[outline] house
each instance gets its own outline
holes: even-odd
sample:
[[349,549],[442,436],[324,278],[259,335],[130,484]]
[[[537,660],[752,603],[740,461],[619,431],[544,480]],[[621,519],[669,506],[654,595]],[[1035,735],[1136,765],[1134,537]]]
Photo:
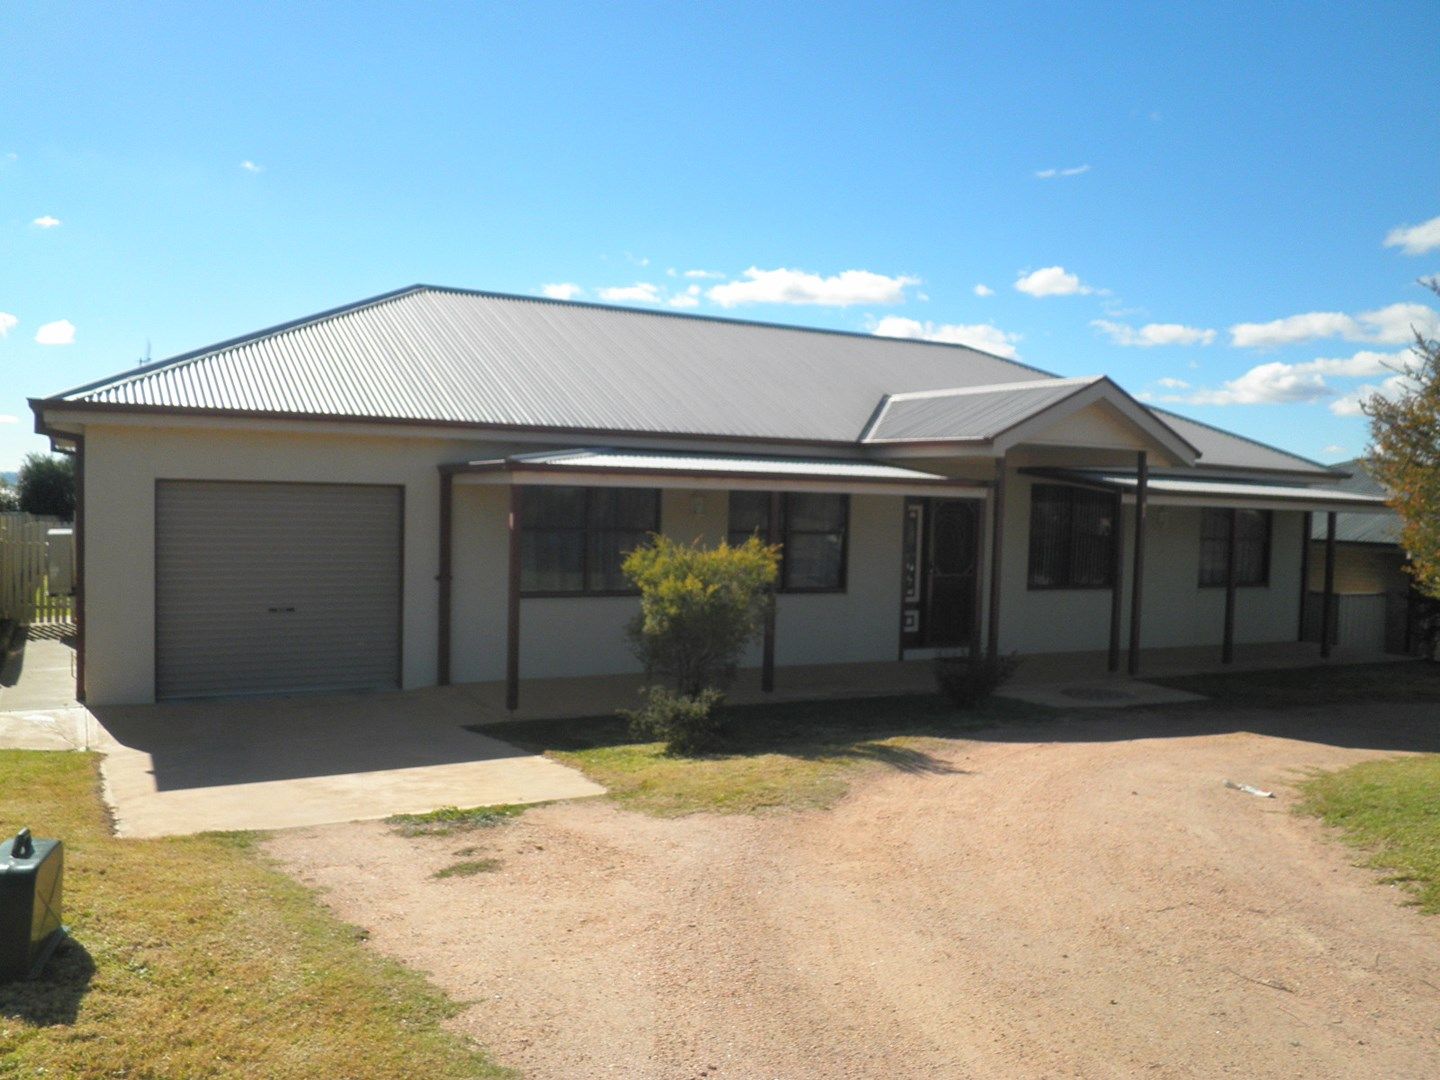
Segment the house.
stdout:
[[[1406,654],[1417,651],[1421,645],[1417,596],[1405,568],[1408,558],[1401,545],[1399,515],[1393,511],[1381,514],[1339,513],[1335,521],[1332,596],[1331,632],[1333,642],[1350,648]],[[1305,614],[1305,640],[1320,641],[1321,596],[1325,591],[1325,555],[1328,521],[1318,515],[1311,520],[1307,596]],[[1350,475],[1335,482],[1338,489],[1384,497],[1384,488],[1369,475],[1364,459],[1354,459],[1334,467]]]
[[784,545],[775,628],[748,658],[771,686],[788,666],[916,659],[947,650],[1100,653],[1100,665],[1138,667],[1145,647],[1212,646],[1228,658],[1238,645],[1298,639],[1307,514],[1380,510],[1378,497],[1337,489],[1336,474],[1309,460],[1140,403],[1106,377],[1065,378],[963,346],[417,285],[202,349],[32,402],[38,430],[80,458],[81,693],[92,705],[195,696],[504,681],[513,708],[522,680],[635,671],[623,629],[636,607],[618,567],[623,553],[653,531],[710,541],[759,533]]

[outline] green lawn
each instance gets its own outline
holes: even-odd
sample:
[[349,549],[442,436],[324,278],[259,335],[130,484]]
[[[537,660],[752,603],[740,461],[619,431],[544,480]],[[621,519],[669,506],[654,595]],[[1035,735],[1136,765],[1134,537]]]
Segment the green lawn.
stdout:
[[561,721],[517,721],[483,725],[474,729],[572,765],[609,789],[610,797],[631,808],[665,816],[703,811],[741,813],[826,807],[841,798],[859,769],[886,767],[918,772],[944,771],[949,767],[926,750],[926,737],[953,737],[994,724],[1051,718],[1054,711],[997,697],[976,710],[962,712],[938,695],[736,706],[726,709],[726,744],[723,752],[693,758],[666,756],[662,744],[633,741],[623,719],[607,716]]
[[1320,705],[1390,701],[1440,702],[1440,664],[1417,661],[1400,662],[1217,673],[1146,680],[1161,685],[1204,695],[1214,703],[1229,706],[1263,708],[1309,707]]
[[1367,852],[1366,865],[1388,872],[1385,880],[1402,883],[1415,894],[1415,902],[1425,913],[1440,914],[1440,755],[1425,755],[1364,763],[1335,772],[1318,775],[1303,783],[1301,810],[1320,816],[1326,823],[1342,830],[1345,841]]
[[74,934],[38,982],[0,985],[0,1077],[336,1077],[484,1078],[509,1075],[441,1024],[459,1008],[417,975],[362,948],[361,932],[327,915],[310,892],[266,864],[251,834],[216,834],[148,841],[112,838],[97,792],[96,762],[87,754],[0,751],[0,833],[11,834],[23,825],[66,842],[65,919]]

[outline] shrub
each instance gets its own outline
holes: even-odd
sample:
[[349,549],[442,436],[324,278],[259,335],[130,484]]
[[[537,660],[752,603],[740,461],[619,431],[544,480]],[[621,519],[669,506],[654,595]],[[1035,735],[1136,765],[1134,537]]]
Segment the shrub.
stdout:
[[776,579],[779,549],[753,537],[738,547],[723,543],[713,548],[677,542],[659,535],[627,556],[622,570],[641,592],[641,610],[628,628],[633,647],[646,670],[647,682],[657,678],[670,683],[681,697],[695,698],[708,689],[722,689],[732,676],[744,647],[760,630],[773,599],[770,589]]
[[1012,677],[1020,662],[1016,655],[990,657],[982,653],[973,653],[968,656],[938,657],[933,664],[939,691],[958,707],[965,709],[976,707],[985,701],[1002,685]]
[[641,691],[644,703],[638,710],[621,712],[629,720],[632,737],[647,741],[664,741],[667,754],[688,756],[715,750],[720,742],[721,726],[717,710],[724,696],[718,689],[708,688],[695,695],[680,694],[658,685],[649,685]]

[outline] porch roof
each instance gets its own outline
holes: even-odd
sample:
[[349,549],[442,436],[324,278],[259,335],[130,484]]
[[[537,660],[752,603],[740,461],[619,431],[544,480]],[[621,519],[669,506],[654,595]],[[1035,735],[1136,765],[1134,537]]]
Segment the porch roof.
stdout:
[[460,483],[581,484],[603,486],[625,486],[816,491],[857,491],[892,494],[914,493],[983,497],[989,485],[982,481],[955,478],[896,465],[865,460],[745,456],[712,453],[621,450],[606,448],[578,448],[547,451],[441,466]]
[[[1383,497],[1332,488],[1297,485],[1265,484],[1207,478],[1190,479],[1151,475],[1147,480],[1147,501],[1152,505],[1226,506],[1307,511],[1344,511],[1352,513],[1386,513],[1391,511]],[[1132,501],[1138,484],[1137,475],[1091,470],[1067,469],[1028,469],[1030,474],[1120,492],[1125,501]]]

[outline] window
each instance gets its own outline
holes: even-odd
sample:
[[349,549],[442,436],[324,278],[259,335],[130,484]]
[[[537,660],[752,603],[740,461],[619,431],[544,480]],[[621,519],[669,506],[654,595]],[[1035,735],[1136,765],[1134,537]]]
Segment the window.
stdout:
[[[777,540],[782,544],[779,587],[782,591],[799,592],[839,591],[845,589],[849,499],[847,495],[787,493],[781,496],[781,519]],[[732,544],[741,544],[757,533],[765,539],[768,535],[771,493],[754,491],[735,491],[730,493],[729,516],[729,539]]]
[[521,488],[521,592],[530,595],[554,595],[622,593],[633,591],[620,568],[626,554],[659,529],[659,496],[656,490],[549,486],[534,486]]
[[1112,494],[1063,485],[1038,484],[1032,486],[1028,582],[1030,589],[1062,589],[1107,588],[1113,584],[1115,545],[1117,541],[1116,501]]
[[1205,508],[1202,513],[1199,584],[1203,587],[1226,586],[1228,573],[1230,515],[1237,515],[1236,582],[1237,586],[1262,586],[1268,584],[1271,515],[1269,511],[1238,509]]

